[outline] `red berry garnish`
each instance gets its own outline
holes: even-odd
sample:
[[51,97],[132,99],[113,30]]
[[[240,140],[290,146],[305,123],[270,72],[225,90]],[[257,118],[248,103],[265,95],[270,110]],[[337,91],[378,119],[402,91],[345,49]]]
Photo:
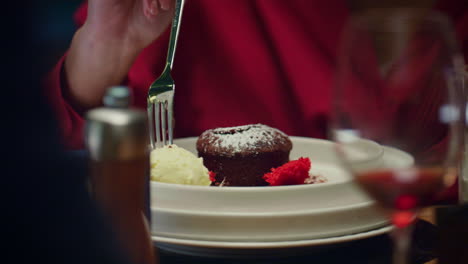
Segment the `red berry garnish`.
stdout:
[[292,185],[300,184],[304,184],[304,182],[309,176],[309,171],[311,167],[311,163],[309,158],[302,158],[302,157],[297,160],[291,161],[277,168],[272,168],[270,173],[266,173],[263,177],[263,179],[268,182],[271,186]]
[[216,181],[215,176],[216,178],[216,173],[212,171],[209,171],[209,178],[211,182],[215,182]]

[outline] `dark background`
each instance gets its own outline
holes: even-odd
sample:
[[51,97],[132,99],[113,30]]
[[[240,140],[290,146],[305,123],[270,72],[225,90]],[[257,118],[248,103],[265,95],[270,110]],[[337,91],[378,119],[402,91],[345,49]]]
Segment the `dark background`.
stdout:
[[43,70],[50,69],[68,48],[76,28],[73,18],[74,12],[83,1],[81,0],[50,0],[48,1],[37,1],[42,3],[34,8],[33,25],[34,36],[36,37],[38,48],[41,52],[36,54],[40,56],[39,59],[44,66]]
[[2,130],[2,192],[1,237],[6,247],[2,248],[1,263],[125,263],[125,259],[117,248],[112,235],[100,214],[86,192],[86,165],[70,158],[59,143],[57,126],[41,88],[41,79],[67,48],[75,29],[72,18],[72,14],[79,1],[32,1],[2,1],[0,20],[1,46],[0,66],[1,82],[0,98]]

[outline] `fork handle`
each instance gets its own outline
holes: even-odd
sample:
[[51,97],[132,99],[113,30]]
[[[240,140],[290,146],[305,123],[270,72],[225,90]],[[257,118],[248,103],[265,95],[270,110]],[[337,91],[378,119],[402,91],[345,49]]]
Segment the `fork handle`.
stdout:
[[166,66],[165,67],[170,69],[171,71],[174,58],[179,32],[180,26],[180,20],[182,15],[184,0],[176,0],[175,2],[175,6],[174,17],[172,23],[170,37],[168,51],[166,62]]

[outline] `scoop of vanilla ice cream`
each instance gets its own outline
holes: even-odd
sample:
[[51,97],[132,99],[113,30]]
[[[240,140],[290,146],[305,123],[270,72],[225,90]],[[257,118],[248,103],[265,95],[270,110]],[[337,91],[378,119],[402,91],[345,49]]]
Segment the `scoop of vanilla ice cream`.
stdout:
[[151,180],[160,182],[181,184],[194,185],[202,185],[207,186],[211,184],[208,169],[203,164],[203,159],[197,157],[192,153],[185,149],[181,148],[174,144],[153,150],[150,155],[151,173]]

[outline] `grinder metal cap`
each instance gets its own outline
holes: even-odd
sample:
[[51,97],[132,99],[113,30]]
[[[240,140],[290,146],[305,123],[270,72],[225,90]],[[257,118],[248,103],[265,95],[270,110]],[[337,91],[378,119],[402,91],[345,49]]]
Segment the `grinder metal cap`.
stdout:
[[[91,158],[98,161],[109,160],[131,160],[148,154],[149,139],[147,121],[147,116],[143,111],[110,105],[105,105],[107,106],[94,109],[86,113],[85,143]],[[108,100],[112,95],[114,90],[112,86],[105,95]],[[129,105],[122,102],[122,98],[119,98],[120,105]],[[109,100],[113,102],[118,100]],[[127,100],[131,100],[128,96]]]

